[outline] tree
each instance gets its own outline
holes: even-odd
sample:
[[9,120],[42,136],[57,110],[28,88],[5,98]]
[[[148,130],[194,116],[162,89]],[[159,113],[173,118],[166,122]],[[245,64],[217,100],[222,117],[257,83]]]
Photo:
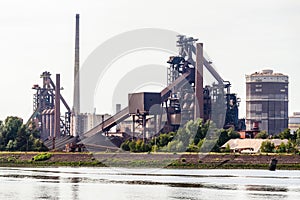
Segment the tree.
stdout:
[[27,124],[23,124],[23,120],[21,118],[17,117],[7,117],[4,122],[0,122],[0,150],[19,151],[44,151],[48,150],[46,146],[44,145],[40,139],[40,133],[37,129],[35,125],[35,123],[31,122]]
[[260,148],[261,152],[272,153],[274,151],[275,147],[274,143],[272,143],[272,142],[268,140],[263,142],[262,143]]
[[130,141],[128,145],[131,152],[135,152],[136,150],[136,142],[135,141],[131,141],[131,143]]
[[4,138],[4,145],[7,145],[10,140],[14,141],[17,135],[17,133],[19,129],[22,125],[23,124],[23,120],[20,118],[11,116],[6,118],[4,124],[3,124],[1,129],[3,138]]
[[300,146],[300,129],[299,127],[295,134],[296,136],[296,144],[299,148]]
[[285,143],[282,142],[279,146],[277,152],[280,153],[285,153],[286,151],[286,147]]
[[230,139],[240,138],[240,134],[232,128],[231,128],[226,131],[228,131],[228,135]]
[[221,129],[220,132],[220,134],[218,142],[219,146],[221,146],[225,144],[226,142],[230,140],[230,138],[228,134],[228,131],[223,129]]
[[296,151],[296,149],[294,145],[291,140],[289,140],[286,145],[286,151],[289,153],[295,153]]
[[127,140],[121,144],[120,148],[125,151],[130,151],[129,145],[127,144],[129,144],[129,140]]
[[288,129],[286,129],[279,134],[279,138],[282,139],[289,139],[287,140],[292,139],[293,139],[293,135],[291,134],[290,129],[286,128]]
[[254,137],[257,139],[267,139],[268,137],[268,133],[264,130],[262,131],[261,131]]

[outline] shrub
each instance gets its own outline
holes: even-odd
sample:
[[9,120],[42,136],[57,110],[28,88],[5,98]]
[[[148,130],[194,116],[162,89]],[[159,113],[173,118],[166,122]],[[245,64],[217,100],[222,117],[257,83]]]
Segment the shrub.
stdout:
[[129,145],[129,141],[125,141],[127,142],[122,143],[120,147],[121,147],[122,150],[126,151],[130,151]]
[[262,152],[271,153],[274,151],[275,147],[274,143],[273,143],[269,141],[266,141],[262,142],[262,143],[260,148]]
[[40,153],[42,154],[38,154],[33,157],[33,160],[36,161],[42,161],[47,160],[51,158],[52,154],[48,153]]
[[255,137],[256,139],[260,139],[258,138],[263,139],[267,139],[268,137],[268,133],[266,131],[262,131],[258,133]]
[[280,153],[285,153],[286,151],[286,145],[282,142],[278,148],[277,152]]
[[228,143],[225,148],[224,151],[225,152],[229,153],[231,151],[229,143]]
[[135,141],[131,141],[131,143],[130,141],[128,145],[129,147],[131,152],[135,152],[136,150],[136,142]]

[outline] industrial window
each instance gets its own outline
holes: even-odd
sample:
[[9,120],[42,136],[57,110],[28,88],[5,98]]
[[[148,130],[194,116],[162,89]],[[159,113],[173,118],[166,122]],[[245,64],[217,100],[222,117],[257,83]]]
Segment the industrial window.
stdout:
[[259,87],[262,87],[262,85],[256,85],[257,89]]
[[262,89],[255,89],[256,92],[262,92]]

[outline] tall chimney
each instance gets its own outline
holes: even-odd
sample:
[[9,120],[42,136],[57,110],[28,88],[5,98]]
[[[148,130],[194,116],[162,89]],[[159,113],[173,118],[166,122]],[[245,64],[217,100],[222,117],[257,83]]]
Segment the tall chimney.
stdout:
[[80,109],[80,83],[79,64],[79,14],[76,14],[76,24],[75,43],[75,51],[74,70],[74,84],[73,103],[73,108],[72,112],[73,117],[72,121],[73,125],[72,126],[73,131],[72,131],[74,136],[78,136],[80,133]]
[[80,84],[79,65],[79,14],[76,14],[76,26],[75,45],[75,53],[74,72],[74,84],[73,109],[74,114],[77,115],[80,113]]

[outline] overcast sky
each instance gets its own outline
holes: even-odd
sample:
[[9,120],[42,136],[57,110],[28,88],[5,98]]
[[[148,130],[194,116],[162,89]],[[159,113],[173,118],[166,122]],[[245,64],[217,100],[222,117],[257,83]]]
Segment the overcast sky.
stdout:
[[[31,88],[33,84],[41,84],[40,74],[44,71],[49,71],[53,74],[61,73],[61,84],[64,88],[62,94],[72,107],[75,19],[75,14],[80,13],[81,32],[80,39],[80,58],[82,63],[94,49],[110,38],[123,32],[141,28],[158,28],[167,29],[198,38],[204,45],[206,53],[211,57],[224,80],[228,80],[233,84],[232,91],[237,93],[242,100],[240,108],[240,117],[245,117],[245,75],[264,69],[269,69],[289,75],[290,81],[290,94],[289,113],[300,111],[300,79],[300,0],[189,0],[185,1],[173,0],[111,0],[107,1],[95,0],[88,1],[84,0],[1,0],[0,5],[0,89],[1,93],[0,104],[0,119],[4,120],[8,116],[19,116],[27,120],[32,112],[32,96],[34,92]],[[110,109],[104,110],[98,112],[110,112]],[[144,62],[137,59],[136,62]]]

